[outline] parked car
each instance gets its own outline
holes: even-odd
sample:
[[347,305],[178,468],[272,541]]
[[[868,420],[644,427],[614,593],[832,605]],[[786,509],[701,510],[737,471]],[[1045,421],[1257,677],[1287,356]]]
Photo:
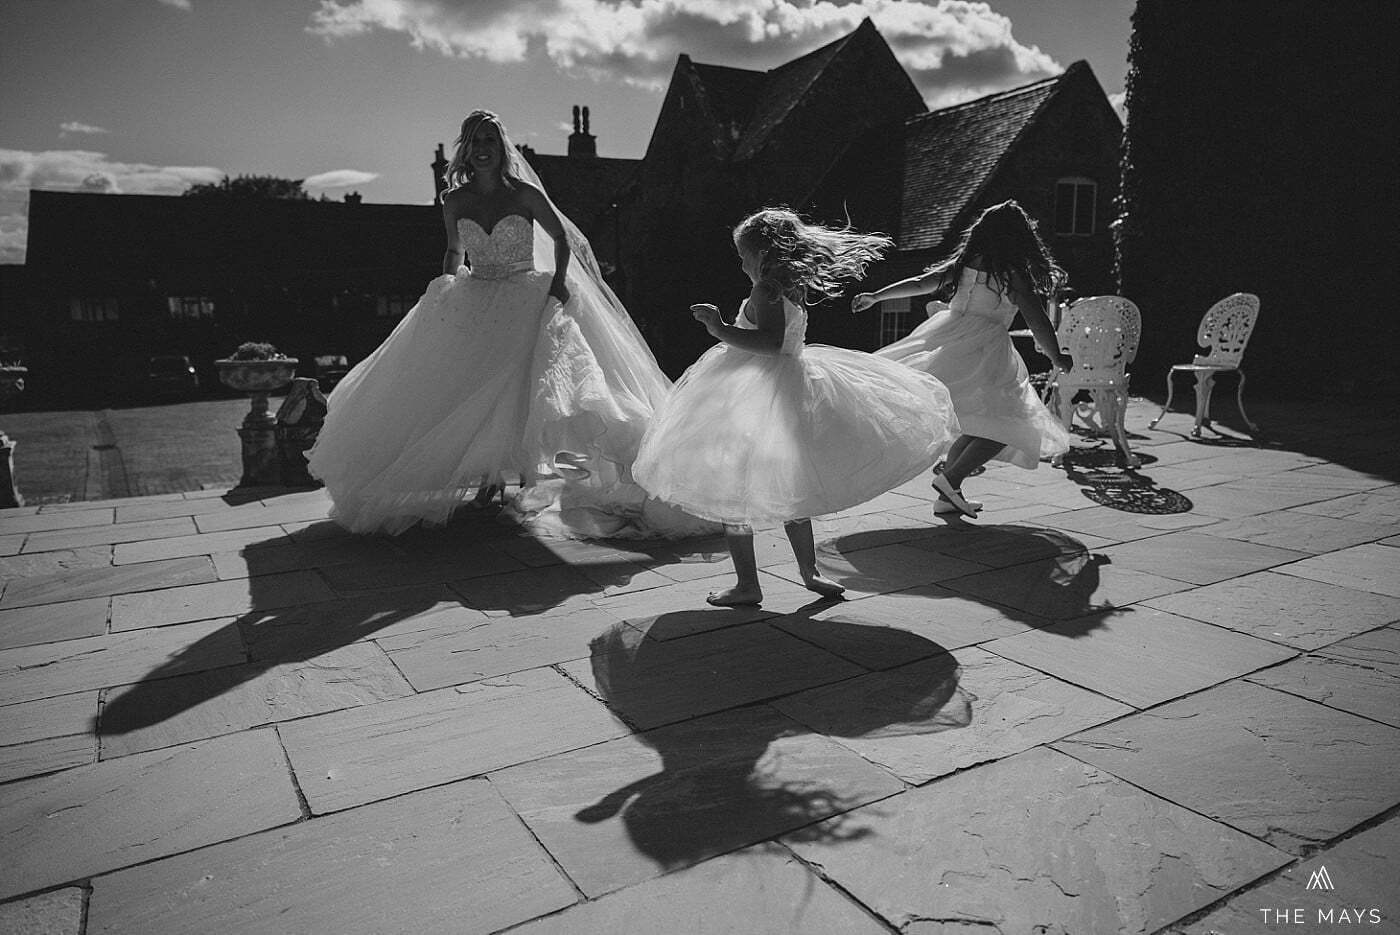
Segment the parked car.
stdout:
[[329,392],[349,371],[348,357],[341,354],[324,354],[314,356],[313,361],[314,375],[322,391]]
[[151,395],[162,398],[191,396],[198,391],[200,384],[198,376],[188,356],[178,355],[151,356],[148,360],[146,379],[146,388]]

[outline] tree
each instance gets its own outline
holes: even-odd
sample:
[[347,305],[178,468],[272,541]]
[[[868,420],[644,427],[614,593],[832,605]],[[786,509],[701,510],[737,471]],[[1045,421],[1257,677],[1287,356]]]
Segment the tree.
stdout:
[[194,183],[183,192],[183,196],[211,198],[258,200],[310,200],[308,195],[302,188],[302,180],[291,180],[272,176],[240,175],[232,179],[226,175],[219,183]]

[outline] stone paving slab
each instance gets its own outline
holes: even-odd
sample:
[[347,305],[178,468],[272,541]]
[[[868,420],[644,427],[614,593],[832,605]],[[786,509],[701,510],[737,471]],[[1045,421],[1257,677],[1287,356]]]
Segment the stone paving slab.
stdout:
[[1025,631],[1033,625],[1009,617],[1000,609],[970,600],[937,585],[836,603],[815,613],[773,618],[769,624],[870,670],[888,669],[950,650]]
[[1309,553],[1246,542],[1227,541],[1219,537],[1192,532],[1175,532],[1151,538],[1109,547],[1104,550],[1114,564],[1177,580],[1204,585],[1307,558]]
[[1009,932],[1148,933],[1199,909],[1288,861],[1287,855],[1073,759],[1045,749],[1035,749],[852,812],[828,824],[827,840],[784,839],[800,857],[899,931],[925,933],[981,930]]
[[1131,712],[1131,708],[975,648],[966,649],[779,699],[772,706],[886,769],[910,784],[917,785],[974,765],[1012,755]]
[[1084,509],[1045,515],[1038,518],[1038,522],[1046,526],[1065,531],[1095,549],[1104,545],[1160,536],[1178,530],[1211,525],[1219,521],[1215,518],[1192,513],[1156,514],[1134,514],[1103,506],[1091,506]]
[[1400,802],[1400,730],[1260,686],[1236,681],[1057,742],[1053,746],[1197,812],[1227,823],[1293,854],[1327,842]]
[[326,580],[339,592],[344,594],[416,584],[432,584],[521,570],[526,566],[490,544],[484,544],[474,549],[470,557],[431,561],[407,560],[388,562],[380,560],[355,562],[325,567],[322,572]]
[[206,932],[365,933],[489,933],[573,904],[578,896],[486,781],[467,781],[267,832],[96,878],[89,909],[88,935],[108,933]]
[[[611,709],[635,728],[644,730],[845,679],[863,673],[865,669],[761,622],[666,641],[650,637],[629,624],[617,624],[595,637],[590,659],[563,664],[560,669],[606,702]],[[648,633],[667,626],[663,616],[648,628]]]
[[1286,510],[1217,523],[1200,530],[1206,534],[1315,554],[1333,551],[1359,544],[1378,540],[1390,535],[1393,527],[1335,519],[1294,510]]
[[313,659],[270,666],[254,664],[226,667],[215,671],[143,683],[107,693],[100,722],[101,758],[105,760],[222,735],[283,721],[390,700],[413,694],[413,689],[377,645],[357,643],[321,654]]
[[489,616],[522,616],[564,614],[594,606],[590,598],[598,592],[598,586],[592,579],[567,565],[556,565],[489,576],[448,581],[449,588],[460,596],[464,604]]
[[1311,489],[1291,488],[1269,488],[1256,485],[1252,480],[1231,482],[1191,491],[1190,495],[1195,513],[1226,519],[1233,519],[1312,504],[1327,498],[1326,493]]
[[238,621],[238,628],[248,648],[250,661],[275,664],[313,658],[335,648],[359,641],[454,626],[471,627],[487,618],[479,612],[465,607],[443,586],[412,586],[403,588],[371,592],[359,596],[281,608]]
[[797,829],[842,811],[902,792],[906,786],[888,773],[761,704],[619,739],[491,773],[491,782],[585,895],[592,897]]
[[611,615],[594,607],[565,615],[524,618],[485,617],[464,626],[459,616],[443,627],[375,638],[415,690],[420,692],[589,657],[592,638],[616,622]]
[[1319,582],[1273,571],[1265,571],[1202,587],[1150,599],[1142,603],[1148,607],[1199,620],[1242,633],[1304,649],[1314,649],[1400,619],[1400,599]]
[[[881,547],[842,552],[825,545],[817,549],[817,565],[825,576],[847,588],[848,600],[864,595],[883,594],[960,577],[986,569],[986,565],[902,544],[894,544]],[[795,561],[791,560],[769,566],[764,571],[800,586],[801,576]]]
[[717,611],[704,600],[709,593],[732,586],[734,581],[731,569],[725,568],[718,576],[677,583],[669,586],[597,599],[594,604],[620,619],[644,628],[665,617],[665,626],[656,629],[651,637],[662,640],[689,635],[699,629],[695,624],[700,620],[709,621],[708,628],[744,618],[746,622],[777,614],[794,613],[821,600],[814,593],[785,579],[761,572],[760,577],[764,597],[761,609],[750,606]]
[[110,606],[110,598],[102,597],[77,601],[43,604],[9,610],[0,610],[0,650],[42,643],[96,636],[106,633]]
[[112,548],[110,544],[73,549],[8,556],[0,559],[0,585],[11,580],[112,565]]
[[220,498],[207,498],[199,500],[190,500],[177,495],[160,495],[154,498],[138,498],[144,502],[132,503],[123,500],[109,501],[116,505],[116,523],[140,522],[184,516],[192,517],[204,514],[220,513],[235,509],[233,505]]
[[97,747],[95,738],[89,734],[73,734],[65,736],[48,738],[10,747],[0,747],[0,783],[23,778],[32,777],[93,763],[97,758]]
[[280,527],[243,529],[211,534],[196,534],[192,529],[183,534],[157,539],[117,544],[114,550],[113,563],[120,565],[186,556],[210,555],[238,550],[250,555],[253,550],[266,548],[270,550],[291,545],[292,540],[284,534]]
[[82,527],[110,525],[113,521],[114,511],[110,508],[94,508],[64,513],[53,513],[24,515],[22,511],[13,512],[6,510],[0,517],[0,534],[11,535],[25,533],[45,533]]
[[1012,525],[1002,524],[979,526],[961,524],[947,526],[929,536],[911,544],[915,548],[938,552],[991,568],[1000,568],[1088,553],[1118,540],[1080,534],[1068,534],[1060,530],[1031,524]]
[[1147,708],[1257,670],[1296,656],[1295,650],[1161,611],[1136,609],[1086,628],[1078,621],[1064,621],[1043,629],[991,641],[985,648],[998,655],[1139,708]]
[[319,500],[283,504],[273,501],[236,507],[223,511],[205,513],[193,517],[199,532],[208,534],[239,529],[261,527],[290,523],[321,520],[326,518],[332,506],[327,496]]
[[847,897],[831,887],[781,848],[763,845],[709,861],[576,906],[564,912],[520,927],[511,935],[620,935],[624,933],[658,933],[694,935],[884,935],[889,930]]
[[[22,552],[29,553],[78,548],[97,545],[109,545],[183,536],[195,533],[194,523],[187,516],[169,519],[117,525],[113,524],[100,525],[60,531],[30,534],[26,541]],[[163,555],[155,557],[172,557]]]
[[329,567],[336,564],[397,561],[399,557],[390,544],[371,538],[355,540],[327,540],[318,542],[281,544],[264,547],[240,548],[236,551],[213,553],[210,557],[220,580],[243,579],[288,571]]
[[1297,507],[1300,511],[1312,514],[1379,524],[1400,525],[1400,486],[1393,485],[1370,491],[1358,493]]
[[246,656],[237,630],[217,620],[148,631],[114,634],[0,651],[0,706],[102,688],[135,683],[154,673],[169,676],[197,672],[242,662]]
[[[1391,931],[1400,921],[1400,890],[1395,881],[1400,878],[1400,819],[1393,819],[1346,840],[1307,860],[1291,865],[1258,887],[1230,898],[1190,924],[1172,931],[1189,935],[1210,935],[1228,932],[1330,931]],[[1325,869],[1330,883],[1326,886],[1308,885]]]
[[943,582],[944,586],[966,597],[1005,608],[1010,615],[1035,625],[1046,619],[1063,620],[1112,617],[1127,606],[1146,599],[1190,588],[1188,583],[1112,564],[1104,554],[1076,554],[984,572]]
[[111,628],[113,632],[160,627],[178,623],[276,610],[321,601],[333,600],[338,596],[318,573],[310,571],[297,571],[242,580],[224,581],[114,596],[112,605]]
[[601,706],[553,669],[540,669],[286,723],[278,727],[301,789],[313,814],[323,814],[456,780],[480,775],[519,763],[608,740],[628,732]]
[[81,935],[85,891],[77,887],[68,887],[0,905],[0,931],[17,935]]
[[11,608],[70,601],[207,583],[216,580],[214,567],[207,557],[199,556],[135,565],[88,568],[32,577],[10,583],[6,588],[0,607]]
[[1317,581],[1400,598],[1400,551],[1376,544],[1366,544],[1306,559],[1278,569],[1284,573]]
[[1339,641],[1308,655],[1248,677],[1249,681],[1316,701],[1326,705],[1400,728],[1400,628],[1391,626]]
[[185,747],[148,753],[0,786],[0,849],[18,858],[0,863],[0,898],[29,892],[299,820],[302,814],[276,735],[271,730],[253,731]]
[[91,733],[98,712],[99,700],[97,690],[20,703],[0,709],[0,748],[68,735]]
[[11,556],[19,554],[26,538],[28,534],[16,534],[14,535],[0,535],[0,556]]

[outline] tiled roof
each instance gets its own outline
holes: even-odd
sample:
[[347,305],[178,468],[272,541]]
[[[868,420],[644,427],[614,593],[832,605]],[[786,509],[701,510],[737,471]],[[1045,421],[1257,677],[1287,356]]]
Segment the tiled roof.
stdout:
[[765,73],[751,70],[689,62],[687,57],[687,62],[695,78],[704,104],[715,126],[716,141],[722,153],[728,155],[739,142],[740,137],[753,112],[755,103],[767,78]]
[[1053,94],[1063,75],[917,116],[905,121],[903,196],[899,222],[899,249],[917,250],[937,247],[947,237],[961,212],[972,203],[1022,133]]
[[[735,160],[745,160],[755,156],[826,67],[859,32],[858,30],[766,73],[762,88],[750,119],[734,155]],[[870,21],[866,20],[862,25],[864,29]]]

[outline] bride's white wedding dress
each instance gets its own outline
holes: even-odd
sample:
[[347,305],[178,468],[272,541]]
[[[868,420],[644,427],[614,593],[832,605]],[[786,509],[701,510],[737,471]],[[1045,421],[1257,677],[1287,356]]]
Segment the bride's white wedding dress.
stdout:
[[653,412],[671,387],[639,332],[596,275],[570,269],[570,301],[563,304],[549,294],[552,272],[536,269],[536,225],[522,215],[505,215],[489,232],[469,218],[456,222],[471,266],[436,278],[383,344],[351,370],[329,396],[329,413],[308,458],[310,472],[324,482],[333,502],[332,518],[351,531],[399,533],[418,523],[443,524],[479,485],[499,476],[528,486],[511,506],[520,519],[547,533],[586,537],[683,536],[712,531],[711,527],[649,497],[630,480],[630,467]]

